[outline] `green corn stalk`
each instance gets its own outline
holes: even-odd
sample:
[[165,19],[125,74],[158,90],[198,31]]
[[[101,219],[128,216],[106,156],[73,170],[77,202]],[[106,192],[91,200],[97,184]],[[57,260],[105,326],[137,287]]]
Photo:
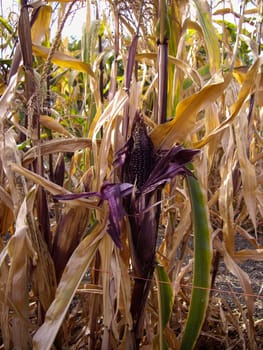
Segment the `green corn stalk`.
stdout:
[[[192,214],[194,234],[194,264],[193,287],[189,312],[182,340],[180,350],[189,350],[194,349],[194,347],[200,334],[203,323],[205,319],[208,302],[209,298],[210,284],[211,254],[211,246],[209,225],[205,202],[201,187],[197,179],[187,175],[187,181],[192,208]],[[190,170],[193,170],[193,165],[189,166]]]

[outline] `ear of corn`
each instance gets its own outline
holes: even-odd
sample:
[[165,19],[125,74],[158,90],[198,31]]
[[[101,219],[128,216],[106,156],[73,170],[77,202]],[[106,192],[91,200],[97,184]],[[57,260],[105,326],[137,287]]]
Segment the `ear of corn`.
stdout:
[[128,182],[132,184],[136,184],[139,189],[143,186],[149,176],[154,164],[154,148],[151,140],[147,133],[146,126],[141,115],[137,111],[131,132],[131,135],[128,141],[128,145],[125,163],[123,164],[122,171],[122,176],[123,182]]

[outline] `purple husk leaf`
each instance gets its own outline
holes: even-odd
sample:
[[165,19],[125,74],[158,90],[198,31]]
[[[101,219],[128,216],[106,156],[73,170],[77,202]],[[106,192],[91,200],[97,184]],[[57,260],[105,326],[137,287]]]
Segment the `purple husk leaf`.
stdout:
[[160,186],[165,185],[169,181],[176,175],[180,174],[193,176],[193,174],[185,165],[192,160],[193,156],[199,152],[199,150],[184,149],[180,146],[175,146],[166,152],[162,152],[152,171],[150,175],[141,189],[141,193],[144,194],[151,192],[155,190]]
[[105,181],[101,189],[102,199],[108,200],[110,213],[109,215],[109,219],[108,232],[115,243],[117,247],[121,248],[121,242],[120,238],[121,234],[121,224],[125,213],[122,202],[122,198],[128,195],[132,192],[133,185],[127,183],[123,183],[113,184]]
[[[167,151],[163,151],[158,155],[158,159],[152,171],[140,191],[134,189],[134,184],[126,183],[112,183],[105,181],[99,192],[84,192],[77,194],[56,195],[54,198],[60,200],[70,200],[83,198],[87,198],[95,196],[100,198],[99,205],[103,204],[103,200],[107,200],[109,204],[109,219],[108,232],[115,243],[120,249],[121,243],[120,237],[121,235],[121,225],[124,215],[126,215],[122,202],[122,198],[132,194],[132,192],[136,191],[136,196],[132,196],[134,201],[134,210],[135,220],[139,226],[144,226],[145,222],[144,216],[152,207],[152,205],[147,205],[148,200],[145,201],[146,207],[144,207],[139,204],[147,193],[152,193],[161,186],[165,185],[169,181],[176,175],[180,174],[193,176],[192,172],[186,168],[186,164],[191,161],[194,155],[200,151],[185,149],[180,146],[175,146]],[[114,167],[120,167],[123,165],[129,145],[126,143],[116,154],[116,158],[114,162]]]
[[127,151],[128,153],[131,146],[131,139],[129,139],[115,154],[115,158],[113,162],[113,167],[115,168],[122,167],[125,162],[125,161],[127,157]]
[[107,200],[109,204],[109,224],[107,230],[117,247],[121,248],[121,242],[120,238],[121,234],[121,223],[125,213],[122,203],[122,198],[130,194],[133,189],[133,185],[126,183],[121,183],[113,184],[105,181],[101,188],[101,192],[85,192],[77,194],[56,195],[54,198],[60,200],[70,200],[82,198],[88,198],[94,196],[96,196],[100,198],[99,206],[105,200]]
[[185,149],[179,146],[175,146],[169,150],[163,151],[156,155],[156,162],[148,178],[141,188],[136,190],[136,195],[130,198],[127,210],[131,227],[133,244],[135,248],[133,260],[135,270],[138,275],[142,276],[146,276],[154,260],[158,231],[158,227],[160,212],[160,203],[161,205],[160,191],[164,185],[177,175],[180,174],[193,176],[193,173],[186,167],[187,163],[191,161],[194,155],[200,151]]

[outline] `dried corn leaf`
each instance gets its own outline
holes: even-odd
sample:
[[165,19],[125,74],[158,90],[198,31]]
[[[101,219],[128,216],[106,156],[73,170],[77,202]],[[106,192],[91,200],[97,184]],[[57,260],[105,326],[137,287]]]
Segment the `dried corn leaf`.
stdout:
[[[109,329],[113,323],[114,313],[115,313],[114,306],[118,300],[116,300],[117,292],[119,295],[119,288],[120,278],[119,271],[112,270],[112,263],[114,259],[114,251],[113,253],[114,244],[111,238],[107,234],[101,243],[99,248],[101,260],[101,267],[102,271],[109,271],[112,273],[103,273],[101,277],[102,278],[103,294],[103,313],[104,317],[105,331],[102,338],[102,343],[109,346],[108,340],[109,334]],[[117,339],[119,338],[117,334]],[[114,328],[111,329],[114,331]]]
[[[24,318],[24,316],[16,306],[13,302],[10,296],[7,296],[3,285],[3,289],[0,289],[0,297],[1,305],[0,303],[1,316],[0,314],[1,320],[1,335],[5,349],[11,349],[10,343],[11,339],[10,328],[10,324],[9,320],[10,310],[22,321],[23,321],[24,325],[28,327],[28,329],[35,329],[36,327],[31,323],[29,319]],[[1,271],[1,277],[2,281],[7,281],[8,279],[9,268],[7,262],[3,267],[3,255],[5,256],[4,259],[5,259],[8,253],[7,250],[7,245],[1,253],[0,261],[1,261],[0,265]]]
[[11,224],[12,226],[14,222],[14,217],[13,208],[12,210],[1,201],[0,202],[0,235],[5,235],[9,232],[12,232]]
[[[178,68],[185,74],[186,74],[195,82],[197,86],[202,86],[203,84],[203,80],[201,76],[199,74],[197,70],[196,70],[192,67],[186,62],[173,56],[169,55],[168,56],[168,63],[172,63],[173,64]],[[148,63],[146,62],[150,61],[151,65],[157,60],[157,54],[155,53],[138,53],[135,58],[139,61]]]
[[[216,104],[217,103],[210,103],[212,104],[208,105],[205,111],[205,124],[206,134],[208,134],[217,127],[219,126],[220,122],[219,123],[218,108]],[[212,163],[218,149],[219,137],[219,135],[209,142],[206,148],[208,165],[209,168],[208,171],[211,169]]]
[[169,247],[169,251],[167,253],[167,259],[169,263],[168,267],[168,271],[169,271],[173,268],[174,264],[174,256],[176,256],[176,252],[185,235],[186,235],[189,230],[191,226],[191,208],[190,201],[186,200],[182,211],[180,216],[180,220],[177,226],[174,230],[171,241],[171,247]]
[[12,213],[14,209],[14,205],[11,197],[9,193],[7,192],[6,191],[1,185],[0,187],[0,198],[4,205],[10,209]]
[[51,18],[52,12],[52,7],[50,6],[44,6],[46,5],[42,6],[38,9],[37,17],[33,24],[31,28],[31,33],[32,41],[36,44],[40,45],[43,40],[44,40],[46,36],[49,37],[50,25]]
[[[1,282],[0,297],[0,323],[3,342],[5,348],[8,349],[10,348],[11,336],[10,332],[9,319],[9,315],[10,309],[9,311],[10,306],[15,311],[15,307],[8,296],[7,296],[5,291],[6,287],[6,285],[2,282]],[[8,254],[7,246],[4,246],[0,254],[0,265],[1,281],[8,281],[9,267],[9,263],[7,258]],[[22,314],[21,316],[21,320],[23,318]],[[16,313],[19,314],[19,311]]]
[[235,276],[236,276],[240,283],[243,289],[244,293],[244,297],[246,301],[247,308],[248,314],[248,319],[250,320],[247,331],[253,337],[250,337],[254,339],[254,326],[251,321],[252,319],[253,321],[254,302],[253,297],[254,299],[254,294],[252,289],[251,286],[251,282],[249,277],[247,273],[239,267],[227,250],[225,248],[221,241],[217,238],[214,241],[216,249],[220,252],[223,257],[228,270]]
[[[68,191],[62,187],[50,181],[39,175],[34,173],[23,167],[16,164],[12,163],[11,168],[16,172],[22,175],[28,179],[39,185],[43,187],[52,194],[55,195],[71,194],[72,193]],[[96,208],[98,209],[97,201],[95,200],[86,200],[82,198],[81,199],[77,199],[70,201],[71,205],[83,206],[89,208]]]
[[229,74],[224,77],[220,74],[215,74],[209,82],[198,92],[183,100],[177,105],[175,118],[171,121],[161,125],[154,129],[151,134],[151,138],[156,148],[169,148],[177,142],[184,143],[195,131],[195,126],[197,113],[199,112],[212,102],[215,102],[218,97],[220,97],[229,84],[232,78],[232,74]]
[[259,68],[263,62],[263,56],[259,56],[246,74],[246,78],[242,86],[237,99],[235,103],[231,107],[231,116],[224,121],[214,130],[210,134],[206,136],[200,141],[194,143],[194,147],[199,148],[203,147],[207,143],[217,135],[231,125],[233,121],[236,117],[240,111],[244,103],[250,95],[254,92],[255,86],[258,76],[258,72]]
[[67,265],[59,283],[54,301],[52,303],[46,314],[45,321],[35,334],[33,338],[33,349],[44,350],[50,349],[63,321],[71,301],[74,296],[83,276],[92,262],[98,247],[100,241],[106,232],[106,216],[101,223],[100,222],[84,240],[82,240],[72,255]]
[[41,125],[55,132],[62,134],[66,136],[72,137],[71,133],[61,125],[58,121],[51,117],[47,115],[40,115],[40,121]]
[[[95,75],[90,65],[89,64],[79,60],[66,54],[62,52],[56,52],[51,56],[51,61],[55,64],[62,67],[72,69],[86,73],[90,76],[95,79]],[[33,44],[32,48],[35,55],[42,57],[46,59],[47,59],[50,50],[43,46]]]
[[232,171],[235,167],[234,146],[234,141],[233,134],[230,128],[224,135],[222,139],[222,143],[224,154],[221,160],[220,167],[221,184],[219,190],[219,209],[220,215],[223,221],[223,229],[224,241],[227,249],[232,255],[234,252],[234,239],[235,229],[234,220],[233,197],[233,192]]
[[13,172],[10,165],[12,162],[20,165],[20,154],[16,147],[15,134],[13,130],[9,129],[5,134],[3,139],[0,145],[1,152],[1,156],[4,172],[8,181],[9,190],[12,199],[14,215],[16,216],[21,204],[24,199],[25,194],[26,190],[26,186],[24,181],[22,177],[15,174]]
[[57,281],[59,281],[66,265],[70,257],[75,249],[78,245],[84,233],[88,223],[89,217],[89,209],[82,207],[75,207],[71,208],[68,206],[66,206],[61,216],[57,226],[54,239],[53,248],[52,254],[56,272]]
[[[91,147],[93,142],[89,139],[85,138],[74,138],[66,139],[61,138],[57,139],[51,140],[41,143],[40,146],[35,146],[29,149],[24,155],[23,160],[23,165],[27,165],[37,158],[39,154],[38,153],[39,151],[41,156],[62,152],[62,153],[67,152],[74,152],[80,149],[83,149],[87,147]],[[98,143],[101,141],[97,141]]]
[[23,62],[25,68],[32,68],[33,61],[32,54],[32,45],[31,32],[31,28],[29,18],[28,9],[26,6],[22,6],[20,12],[19,22],[18,27],[19,38],[21,51],[22,52]]
[[36,297],[40,302],[43,311],[45,312],[51,303],[54,298],[56,285],[56,281],[54,267],[46,243],[43,238],[38,226],[38,222],[36,222],[34,215],[34,209],[36,201],[36,197],[38,186],[32,186],[30,191],[27,196],[27,212],[28,210],[27,219],[29,233],[31,240],[38,257],[38,260],[33,269],[31,269],[31,273],[32,291]]
[[[120,113],[128,99],[128,96],[126,92],[122,90],[119,90],[100,116],[98,113],[92,123],[88,136],[92,138],[93,145],[94,157],[96,169],[96,173],[100,175],[97,178],[97,189],[100,188],[106,176],[108,168],[109,160],[108,162],[109,151],[115,136],[116,132],[118,136],[121,135],[120,129],[120,125],[115,125],[115,119]],[[99,152],[97,151],[96,138],[102,127],[103,129],[103,138],[101,141]]]
[[[32,259],[34,265],[37,258],[37,254],[33,247],[31,242],[27,234],[28,227],[26,222],[27,208],[27,203],[25,198],[17,215],[16,228],[15,233],[8,242],[8,252],[10,259],[10,267],[6,291],[7,295],[10,295],[12,301],[15,306],[27,321],[29,316],[28,301],[28,258]],[[11,328],[13,344],[15,348],[27,348],[29,341],[28,325],[23,322],[18,315],[14,315],[12,319],[12,328]]]
[[257,187],[256,170],[254,165],[250,161],[247,155],[249,146],[248,121],[246,113],[240,113],[240,114],[234,125],[235,127],[236,137],[237,151],[239,162],[242,181],[242,192],[247,209],[254,226],[255,232],[257,236],[257,202],[256,191]]
[[259,248],[257,249],[244,249],[240,250],[234,254],[234,258],[236,261],[240,261],[242,262],[250,259],[252,260],[259,261],[263,261],[263,248]]
[[[120,339],[120,336],[118,328],[118,324],[119,320],[118,316],[120,307],[120,303],[122,299],[122,308],[124,308],[125,323],[131,326],[132,322],[131,316],[129,312],[130,308],[130,299],[127,299],[127,297],[130,297],[128,289],[130,285],[130,279],[126,269],[126,274],[121,268],[121,260],[119,255],[119,251],[114,246],[114,252],[111,258],[110,265],[110,271],[112,271],[112,277],[110,281],[110,291],[111,303],[113,300],[113,307],[114,305],[113,312],[113,329],[116,339]],[[128,285],[125,286],[125,280]],[[124,275],[121,275],[123,271]]]
[[107,106],[101,115],[101,110],[100,113],[96,113],[96,115],[94,119],[90,128],[88,138],[92,139],[94,142],[96,139],[96,137],[100,129],[104,126],[114,117],[118,114],[119,114],[121,110],[126,102],[128,98],[128,96],[126,92],[122,90],[119,90],[115,95],[113,99]]
[[6,115],[10,109],[11,105],[10,104],[11,101],[14,96],[16,86],[16,82],[17,76],[15,75],[13,75],[10,80],[8,85],[4,91],[1,97],[0,102],[0,120],[4,120],[3,119]]
[[123,260],[122,256],[123,250],[121,251],[116,251],[115,249],[117,260],[118,258],[118,265],[121,271],[120,272],[121,279],[120,280],[120,297],[118,298],[119,306],[119,310],[123,311],[124,313],[126,322],[130,330],[131,328],[132,330],[132,322],[133,324],[132,318],[130,313],[131,295],[131,282],[128,269],[127,270],[127,266]]
[[221,9],[217,9],[217,10],[213,12],[213,15],[220,15],[231,14],[235,14],[235,12],[233,11],[234,10],[228,7],[225,7]]
[[259,186],[256,191],[256,195],[258,204],[258,209],[261,215],[262,218],[263,216],[263,193],[260,191]]

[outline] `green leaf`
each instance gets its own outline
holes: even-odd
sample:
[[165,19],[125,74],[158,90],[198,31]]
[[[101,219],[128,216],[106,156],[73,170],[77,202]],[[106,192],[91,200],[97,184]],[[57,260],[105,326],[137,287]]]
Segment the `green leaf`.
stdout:
[[[189,312],[180,348],[182,350],[189,350],[194,349],[196,343],[201,331],[206,314],[209,297],[210,285],[211,253],[212,252],[209,225],[206,205],[201,186],[196,178],[192,176],[187,176],[187,180],[192,208],[194,237],[194,265],[193,288],[191,299]],[[190,165],[189,168],[194,169]]]
[[1,15],[0,17],[0,24],[11,34],[13,33],[13,29],[11,25],[9,24],[8,20],[4,19]]
[[158,264],[155,269],[155,276],[158,292],[159,315],[159,336],[157,337],[159,341],[159,345],[158,349],[164,350],[168,348],[167,344],[163,336],[163,331],[169,321],[172,312],[173,302],[173,296],[172,287],[167,273],[163,266]]

